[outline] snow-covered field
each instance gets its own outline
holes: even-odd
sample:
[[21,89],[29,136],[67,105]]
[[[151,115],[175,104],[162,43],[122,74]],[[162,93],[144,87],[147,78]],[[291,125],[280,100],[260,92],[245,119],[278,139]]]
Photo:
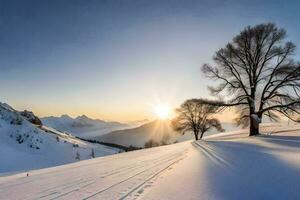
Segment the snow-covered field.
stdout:
[[277,126],[272,125],[261,128],[267,135],[248,138],[243,131],[217,135],[208,137],[205,141],[194,142],[190,141],[171,145],[125,153],[83,161],[62,166],[38,170],[30,171],[28,177],[23,173],[0,178],[0,199],[137,199],[239,199],[300,199],[300,126]]

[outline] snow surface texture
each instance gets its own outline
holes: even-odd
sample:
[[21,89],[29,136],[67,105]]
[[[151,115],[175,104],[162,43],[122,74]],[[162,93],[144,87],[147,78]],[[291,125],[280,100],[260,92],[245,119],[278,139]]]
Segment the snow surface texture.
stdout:
[[62,166],[29,172],[29,176],[25,173],[0,178],[0,199],[126,199],[151,199],[155,200],[166,199],[244,199],[300,199],[300,126],[279,126],[272,124],[261,129],[267,134],[257,137],[247,137],[246,131],[236,131],[228,134],[224,133],[206,138],[206,141],[191,142],[191,141],[154,148],[119,154],[75,163]]
[[129,125],[117,122],[110,122],[97,119],[91,119],[84,115],[73,118],[67,115],[63,115],[60,117],[46,117],[41,119],[43,124],[49,127],[55,128],[57,130],[71,133],[71,134],[84,138],[88,139],[108,133],[115,130],[118,130],[131,127]]
[[112,148],[97,144],[92,144],[75,138],[71,135],[66,134],[44,126],[37,126],[27,121],[34,118],[30,117],[31,113],[27,111],[27,115],[22,117],[21,113],[15,110],[7,104],[0,103],[0,172],[0,176],[4,173],[34,169],[60,165],[81,160],[88,159],[93,157],[109,155],[119,152],[119,149]]

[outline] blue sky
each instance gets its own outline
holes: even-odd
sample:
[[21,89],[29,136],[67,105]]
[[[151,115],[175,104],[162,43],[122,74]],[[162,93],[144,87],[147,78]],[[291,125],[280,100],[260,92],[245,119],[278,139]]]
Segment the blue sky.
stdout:
[[[66,0],[32,1],[0,0],[0,81],[1,101],[6,102],[19,109],[27,109],[32,110],[40,116],[57,115],[67,113],[73,116],[84,114],[96,118],[112,120],[127,121],[153,117],[152,107],[159,102],[167,103],[174,108],[187,98],[196,97],[209,97],[206,87],[212,83],[201,75],[200,68],[203,63],[210,62],[214,52],[225,45],[245,26],[268,22],[274,22],[288,31],[288,39],[300,46],[299,3],[291,1],[197,1],[191,0],[183,1],[108,0],[88,1]],[[300,55],[299,49],[296,54]]]

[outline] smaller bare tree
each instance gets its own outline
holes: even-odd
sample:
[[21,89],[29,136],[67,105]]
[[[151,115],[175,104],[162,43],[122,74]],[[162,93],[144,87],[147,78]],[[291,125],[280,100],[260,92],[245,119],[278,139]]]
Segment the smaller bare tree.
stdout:
[[78,152],[76,152],[76,157],[75,158],[76,160],[80,160],[80,153]]
[[181,108],[176,109],[177,116],[172,120],[172,126],[174,130],[183,134],[190,131],[195,135],[195,140],[199,140],[199,135],[201,140],[204,134],[204,133],[213,128],[217,129],[219,131],[224,131],[219,120],[213,117],[216,112],[217,112],[218,108],[213,105],[207,104],[207,100],[199,99],[189,99],[184,102],[180,107]]
[[91,157],[94,158],[95,158],[95,153],[93,148],[92,147],[91,153]]

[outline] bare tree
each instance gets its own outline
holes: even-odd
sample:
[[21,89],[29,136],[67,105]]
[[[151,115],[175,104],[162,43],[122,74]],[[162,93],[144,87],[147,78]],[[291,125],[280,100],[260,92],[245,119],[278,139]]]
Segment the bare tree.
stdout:
[[94,158],[95,158],[95,153],[93,148],[92,147],[91,153],[91,157]]
[[181,108],[176,109],[177,117],[172,120],[172,127],[173,127],[175,131],[181,132],[184,134],[189,131],[193,132],[195,137],[195,141],[199,139],[199,133],[200,135],[200,139],[202,139],[204,133],[211,129],[212,128],[214,128],[220,131],[224,131],[218,119],[214,118],[213,117],[213,116],[216,112],[218,108],[216,106],[208,104],[203,104],[203,102],[207,102],[206,100],[198,99],[191,99],[186,101],[179,107]]
[[80,160],[80,153],[78,152],[76,152],[76,157],[75,158],[76,160]]
[[235,37],[232,42],[228,43],[225,47],[218,50],[213,58],[215,62],[215,66],[204,64],[202,69],[206,76],[220,82],[218,86],[209,88],[213,95],[215,95],[227,100],[214,102],[214,105],[221,106],[224,108],[235,106],[238,114],[237,123],[246,127],[250,125],[250,136],[259,134],[259,124],[263,116],[267,116],[272,120],[277,120],[284,116],[294,121],[300,121],[299,115],[300,113],[300,64],[295,62],[292,57],[295,51],[295,45],[291,42],[286,42],[286,30],[279,28],[271,23],[252,26],[248,26]]

